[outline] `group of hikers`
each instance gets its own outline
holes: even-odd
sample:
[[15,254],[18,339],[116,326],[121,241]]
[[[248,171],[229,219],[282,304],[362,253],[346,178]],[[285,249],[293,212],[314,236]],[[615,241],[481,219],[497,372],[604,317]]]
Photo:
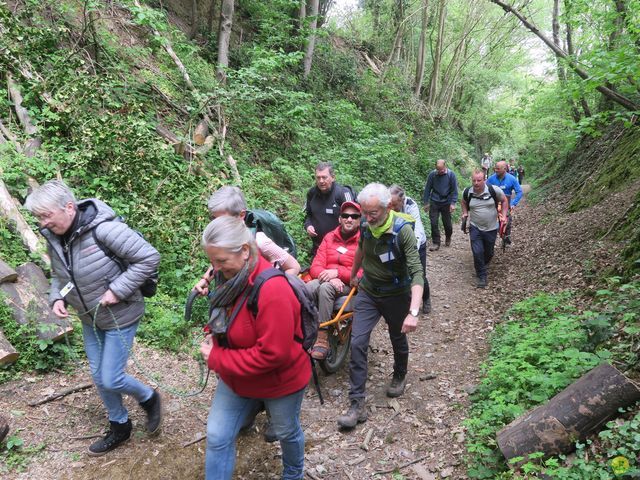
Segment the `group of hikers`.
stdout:
[[[199,352],[218,379],[207,423],[205,467],[206,479],[231,479],[235,465],[237,436],[263,408],[269,416],[268,440],[281,442],[283,479],[301,479],[304,475],[304,436],[300,421],[300,409],[314,360],[323,360],[329,352],[329,332],[319,329],[306,350],[303,317],[308,308],[302,299],[305,295],[316,303],[318,325],[332,318],[335,300],[354,289],[349,372],[349,409],[336,419],[340,428],[350,429],[367,420],[366,389],[370,336],[382,316],[386,323],[393,354],[393,371],[385,394],[390,397],[402,396],[406,387],[409,353],[408,335],[417,329],[421,314],[431,312],[430,291],[426,273],[427,235],[422,224],[419,205],[398,185],[367,184],[356,196],[352,188],[338,183],[331,163],[319,163],[315,170],[315,183],[306,197],[304,227],[313,244],[313,260],[306,274],[307,284],[295,283],[302,270],[293,250],[269,237],[265,217],[249,209],[241,189],[226,185],[212,194],[207,205],[211,221],[202,233],[201,244],[210,264],[193,290],[209,297],[209,320]],[[133,428],[122,395],[133,395],[147,415],[146,429],[151,436],[159,431],[162,418],[161,394],[126,373],[126,365],[135,334],[144,312],[144,297],[153,295],[145,288],[157,273],[160,257],[158,251],[120,219],[108,205],[94,198],[78,201],[66,183],[54,179],[33,190],[24,205],[38,219],[52,259],[52,279],[49,301],[56,316],[67,317],[71,305],[82,321],[84,345],[94,383],[108,414],[109,431],[89,446],[89,455],[102,455],[129,440]],[[518,180],[507,172],[506,162],[498,162],[488,181],[480,168],[472,174],[472,186],[464,191],[461,203],[463,231],[469,231],[478,287],[487,286],[487,265],[491,259],[499,221],[506,222],[509,211],[519,203],[522,193]],[[453,233],[451,215],[458,201],[457,177],[440,159],[427,180],[421,204],[430,217],[433,252],[441,246],[439,220],[442,216],[445,248],[450,246]]]

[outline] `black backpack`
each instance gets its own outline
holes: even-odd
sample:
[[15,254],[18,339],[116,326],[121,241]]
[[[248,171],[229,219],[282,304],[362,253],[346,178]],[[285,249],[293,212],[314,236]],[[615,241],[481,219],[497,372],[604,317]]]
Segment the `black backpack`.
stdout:
[[[498,208],[498,204],[499,204],[494,186],[492,185],[487,183],[487,186],[490,194],[495,204],[497,210]],[[471,197],[471,187],[467,187],[463,192],[463,199],[466,203],[468,207]]]
[[274,268],[270,268],[258,274],[251,291],[248,296],[247,305],[255,317],[258,312],[258,298],[262,285],[271,278],[279,276],[285,277],[300,304],[301,310],[301,324],[303,337],[294,336],[295,341],[301,344],[304,350],[308,353],[315,343],[318,334],[319,316],[318,310],[313,298],[306,288],[304,282],[299,278],[295,276],[287,274],[281,270]]
[[274,242],[294,257],[298,256],[295,243],[291,235],[287,232],[283,222],[274,213],[260,209],[254,209],[246,211],[245,222],[246,226],[256,232],[262,232]]
[[[98,247],[102,250],[104,254],[117,264],[122,272],[123,272],[127,269],[128,265],[125,261],[118,257],[105,245],[97,238],[96,231],[98,225],[103,222],[101,222],[92,229],[92,234],[94,241]],[[157,293],[157,286],[159,279],[158,271],[156,269],[144,282],[139,289],[142,295],[147,298],[152,297]],[[104,222],[111,221],[124,223],[124,219],[119,216],[111,220],[107,220]],[[141,237],[146,240],[143,234],[136,230],[132,230]]]

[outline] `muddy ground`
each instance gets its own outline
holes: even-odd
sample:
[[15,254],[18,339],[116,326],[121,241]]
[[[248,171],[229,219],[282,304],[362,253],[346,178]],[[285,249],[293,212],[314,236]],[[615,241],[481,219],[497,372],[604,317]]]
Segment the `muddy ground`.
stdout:
[[[307,479],[391,479],[396,466],[406,479],[466,478],[463,422],[487,352],[487,337],[509,307],[535,290],[555,290],[566,287],[589,287],[595,270],[614,264],[620,247],[601,237],[613,212],[624,212],[629,191],[578,214],[567,213],[561,197],[534,208],[525,204],[515,212],[514,246],[504,252],[498,250],[490,271],[490,289],[474,289],[474,274],[468,238],[455,227],[452,246],[429,254],[428,267],[432,293],[433,312],[422,318],[418,331],[410,335],[411,354],[407,393],[393,402],[384,393],[391,376],[392,356],[383,322],[374,332],[369,360],[368,405],[370,411],[369,420],[348,433],[337,430],[336,417],[347,408],[348,376],[346,368],[333,376],[320,375],[326,405],[320,406],[315,390],[309,387],[303,406],[302,422],[306,437],[306,461]],[[207,414],[215,383],[214,377],[201,395],[185,398],[164,391],[165,417],[161,436],[149,439],[144,432],[144,415],[134,401],[127,400],[135,429],[129,444],[97,459],[86,456],[85,449],[105,427],[105,413],[93,387],[34,408],[26,405],[49,394],[90,380],[86,365],[81,363],[76,374],[53,373],[42,376],[26,375],[20,380],[0,386],[0,410],[10,416],[12,427],[28,445],[44,444],[43,450],[35,456],[25,471],[2,476],[8,479],[203,479],[204,441],[188,444],[203,435]],[[266,444],[261,437],[266,419],[261,413],[254,429],[238,439],[237,479],[279,479],[280,463],[278,444]],[[136,344],[137,364],[131,363],[130,371],[139,376],[141,367],[175,388],[193,390],[198,377],[197,364],[188,356],[163,353]]]

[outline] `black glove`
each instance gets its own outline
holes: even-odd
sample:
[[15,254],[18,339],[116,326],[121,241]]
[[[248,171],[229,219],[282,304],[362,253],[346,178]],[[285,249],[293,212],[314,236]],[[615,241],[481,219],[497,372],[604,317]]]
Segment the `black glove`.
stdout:
[[461,224],[461,229],[463,233],[467,234],[467,218],[469,217],[463,217]]

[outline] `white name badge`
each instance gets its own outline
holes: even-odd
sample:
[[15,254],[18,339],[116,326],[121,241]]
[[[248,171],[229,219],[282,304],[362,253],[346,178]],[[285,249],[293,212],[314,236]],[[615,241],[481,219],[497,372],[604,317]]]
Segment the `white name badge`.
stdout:
[[325,208],[325,213],[327,214],[331,214],[332,216],[333,212],[333,209],[329,208],[327,208],[326,210]]
[[393,252],[389,251],[391,252],[389,252],[379,255],[379,257],[382,263],[385,263],[391,261],[395,259]]
[[71,282],[69,282],[61,289],[59,293],[63,298],[74,288],[74,284]]
[[340,246],[335,249],[341,254],[347,253],[348,249],[343,246]]

